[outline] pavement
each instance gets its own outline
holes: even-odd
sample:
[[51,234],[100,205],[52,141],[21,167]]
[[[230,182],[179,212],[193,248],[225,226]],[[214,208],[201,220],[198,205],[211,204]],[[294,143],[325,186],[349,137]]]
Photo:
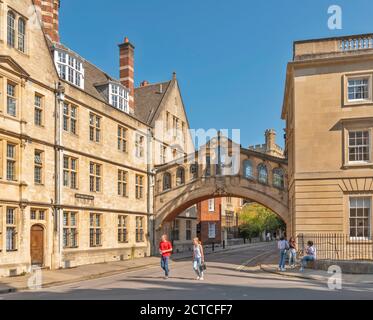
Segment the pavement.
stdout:
[[[67,284],[109,276],[123,273],[141,269],[145,269],[156,266],[159,266],[159,257],[147,257],[130,260],[111,262],[81,266],[73,268],[56,270],[41,270],[40,283],[32,282],[36,279],[29,274],[21,276],[0,278],[0,294],[7,293],[29,290],[30,286],[34,288],[37,283],[41,285],[42,288],[46,288],[59,285]],[[259,243],[254,244],[246,244],[233,246],[226,248],[218,247],[214,249],[215,253],[230,251],[248,247],[254,247],[264,245]],[[192,252],[173,254],[171,259],[176,261],[186,259],[190,260],[191,258]],[[206,247],[205,250],[206,255],[212,254],[213,252],[211,247]]]
[[[185,301],[198,300],[209,300],[213,301],[224,300],[270,300],[274,299],[289,300],[333,300],[337,299],[370,300],[373,296],[373,284],[361,282],[350,283],[344,282],[342,290],[331,290],[325,278],[304,278],[307,272],[302,277],[295,277],[264,271],[260,266],[273,266],[278,257],[275,243],[263,243],[241,247],[209,254],[206,258],[207,268],[204,281],[198,281],[192,267],[190,256],[173,259],[170,264],[171,270],[170,278],[165,280],[159,265],[159,258],[154,258],[154,264],[123,271],[116,274],[97,277],[92,279],[43,287],[39,289],[0,294],[0,300],[140,300],[147,304],[149,300],[181,300]],[[71,270],[60,270],[64,273]]]
[[[278,271],[278,265],[274,264],[261,264],[260,267],[262,271],[283,276],[284,277],[290,277],[304,279],[309,280],[313,280],[325,283],[328,281],[333,274],[326,271],[313,269],[306,269],[302,272],[299,271],[299,267],[292,269],[288,267],[286,271]],[[358,284],[356,283],[365,284],[369,284],[373,285],[373,274],[348,274],[342,273],[342,282],[346,284]]]

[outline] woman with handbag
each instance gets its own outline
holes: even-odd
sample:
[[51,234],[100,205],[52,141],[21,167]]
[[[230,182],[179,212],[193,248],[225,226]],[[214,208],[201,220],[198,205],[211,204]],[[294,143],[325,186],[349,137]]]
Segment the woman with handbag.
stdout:
[[197,275],[197,280],[204,280],[204,271],[203,273],[204,267],[204,254],[202,245],[198,238],[194,238],[193,243],[193,268]]

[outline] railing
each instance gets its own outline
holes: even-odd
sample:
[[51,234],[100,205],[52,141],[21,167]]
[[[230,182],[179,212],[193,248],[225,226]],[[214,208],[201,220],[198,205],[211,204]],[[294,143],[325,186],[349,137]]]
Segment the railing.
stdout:
[[308,241],[313,241],[317,254],[317,259],[322,260],[373,260],[373,244],[372,240],[363,238],[352,238],[348,235],[342,234],[299,234],[297,238],[297,243],[302,256]]
[[369,36],[360,37],[356,38],[352,38],[344,39],[340,40],[340,50],[344,52],[368,49],[372,49],[373,47],[373,35],[369,35]]

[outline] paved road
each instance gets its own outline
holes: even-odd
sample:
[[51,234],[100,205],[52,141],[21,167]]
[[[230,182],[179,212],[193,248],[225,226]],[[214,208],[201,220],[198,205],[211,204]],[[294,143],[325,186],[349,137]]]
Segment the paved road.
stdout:
[[214,254],[207,257],[208,270],[204,281],[197,281],[191,267],[191,261],[179,261],[171,263],[172,272],[170,279],[164,281],[159,267],[152,267],[109,277],[54,287],[32,292],[23,292],[0,295],[0,299],[39,299],[71,299],[75,300],[88,299],[101,299],[172,300],[179,299],[183,300],[194,299],[222,300],[271,299],[373,299],[373,285],[356,285],[346,286],[340,291],[330,291],[325,283],[320,282],[280,276],[266,273],[261,271],[256,267],[259,262],[268,262],[274,245],[261,244],[253,247],[234,250],[235,251]]

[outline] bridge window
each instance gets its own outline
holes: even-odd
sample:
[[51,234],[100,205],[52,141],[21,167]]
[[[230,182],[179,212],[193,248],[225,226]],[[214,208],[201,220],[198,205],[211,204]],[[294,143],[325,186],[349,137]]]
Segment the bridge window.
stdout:
[[268,184],[268,173],[267,168],[264,164],[260,164],[258,167],[258,180],[259,182],[264,184]]
[[247,178],[253,178],[253,169],[252,162],[249,160],[245,160],[244,163],[243,168],[244,166],[244,177]]
[[180,167],[177,169],[176,182],[177,186],[179,186],[185,184],[185,172],[184,168]]
[[166,172],[163,177],[163,191],[170,190],[171,188],[171,174],[167,172]]
[[284,173],[282,169],[280,168],[275,168],[273,171],[273,186],[277,188],[282,189],[284,188]]
[[190,174],[192,179],[197,179],[198,177],[198,165],[196,162],[194,165],[193,163],[190,167]]

